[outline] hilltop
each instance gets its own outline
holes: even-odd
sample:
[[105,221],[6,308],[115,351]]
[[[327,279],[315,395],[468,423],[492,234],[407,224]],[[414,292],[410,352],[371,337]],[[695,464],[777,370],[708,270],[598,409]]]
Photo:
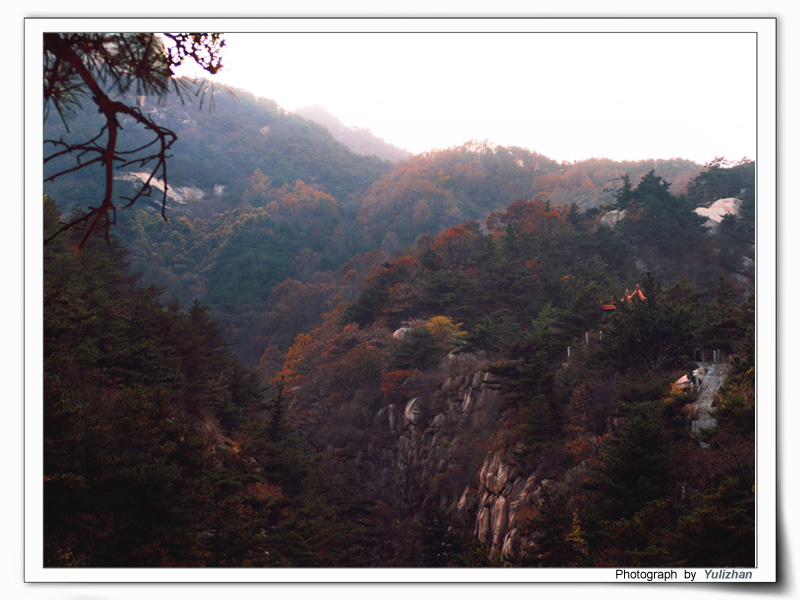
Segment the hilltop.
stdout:
[[376,136],[368,129],[355,126],[347,127],[335,116],[323,107],[318,105],[301,107],[293,112],[326,128],[334,138],[343,143],[354,152],[364,155],[375,155],[385,160],[396,162],[410,157],[412,153],[406,150],[397,147]]

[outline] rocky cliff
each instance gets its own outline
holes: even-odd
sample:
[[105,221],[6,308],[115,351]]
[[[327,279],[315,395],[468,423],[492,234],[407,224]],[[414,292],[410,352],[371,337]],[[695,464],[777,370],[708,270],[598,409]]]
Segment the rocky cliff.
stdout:
[[502,401],[494,385],[496,381],[487,370],[487,362],[479,355],[450,355],[440,363],[438,373],[430,374],[436,384],[405,402],[393,403],[378,410],[374,419],[376,433],[361,448],[350,446],[347,450],[330,448],[331,452],[345,460],[355,458],[365,476],[407,508],[410,515],[419,515],[426,507],[435,506],[456,517],[462,528],[462,535],[475,538],[485,545],[492,560],[514,560],[535,549],[536,535],[524,527],[535,513],[545,487],[556,485],[544,466],[528,473],[514,457],[515,438],[504,425],[501,408]]

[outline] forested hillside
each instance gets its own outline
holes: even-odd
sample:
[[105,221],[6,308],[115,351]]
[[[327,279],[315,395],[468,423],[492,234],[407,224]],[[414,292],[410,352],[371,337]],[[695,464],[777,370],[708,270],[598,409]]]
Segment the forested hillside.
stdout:
[[[75,227],[54,236],[64,222],[77,222],[104,194],[103,169],[69,171],[67,154],[47,164],[45,174],[68,170],[44,187],[44,562],[48,567],[746,567],[755,562],[755,163],[720,159],[704,166],[680,159],[618,162],[601,158],[564,164],[527,149],[474,141],[390,162],[354,153],[321,126],[238,89],[234,95],[204,83],[203,108],[145,94],[123,96],[178,137],[168,156],[170,193],[163,216],[159,198],[117,211],[107,230]],[[89,111],[65,125],[49,119],[48,140],[91,139],[104,124]],[[122,200],[140,177],[131,159],[113,183]],[[125,119],[131,147],[147,143]]]
[[[649,172],[639,185],[619,192],[631,215],[614,230],[597,225],[597,219],[538,201],[520,201],[490,215],[484,231],[474,222],[446,229],[434,237],[423,237],[401,256],[374,269],[357,301],[330,313],[318,328],[297,337],[280,372],[292,391],[294,414],[313,443],[337,457],[334,469],[342,479],[353,469],[371,488],[396,518],[395,536],[412,565],[425,560],[416,554],[415,526],[438,528],[441,543],[454,543],[444,532],[461,531],[460,544],[477,541],[482,563],[545,566],[604,566],[753,565],[754,301],[746,300],[720,267],[713,245],[692,207],[668,194],[666,182]],[[734,365],[727,383],[718,393],[713,431],[693,430],[698,388],[672,385],[686,375],[697,380],[713,356]],[[668,282],[636,270],[637,248],[647,249],[649,260],[667,270],[685,267]],[[658,213],[669,222],[657,236],[647,213]],[[455,550],[438,560],[455,566],[464,557]],[[624,296],[637,280],[643,293],[626,302]],[[600,310],[603,299],[616,310]]]
[[[689,178],[700,172],[700,166],[685,160],[620,162],[598,159],[563,165],[531,151],[477,142],[416,156],[392,165],[373,157],[358,156],[333,139],[323,127],[282,110],[275,103],[236,89],[232,93],[206,85],[202,103],[183,104],[174,96],[161,103],[145,96],[139,99],[142,111],[175,131],[178,137],[169,166],[171,193],[166,210],[167,221],[160,215],[160,193],[155,193],[153,210],[144,209],[143,200],[131,209],[118,211],[118,235],[129,247],[135,268],[144,272],[145,281],[160,286],[184,304],[197,300],[206,305],[239,356],[248,363],[259,359],[263,339],[285,350],[295,336],[336,303],[329,292],[333,280],[348,274],[348,284],[337,299],[349,301],[368,270],[414,242],[421,233],[431,235],[465,220],[483,221],[491,211],[502,209],[518,199],[538,199],[556,206],[575,204],[578,212],[614,202],[614,194],[626,172],[635,181],[657,165],[659,175],[674,177],[684,189]],[[83,171],[61,177],[44,187],[66,211],[101,194],[102,172],[98,169],[93,178]],[[284,292],[300,287],[311,300],[299,325],[288,323],[280,317]],[[87,116],[71,126],[68,138],[81,139],[99,127],[98,117]],[[46,136],[54,139],[66,134],[56,120],[49,120]],[[117,175],[120,193],[127,193],[131,175]],[[132,128],[130,145],[144,142]]]
[[[215,213],[237,206],[250,186],[250,178],[256,170],[263,172],[278,187],[301,180],[335,197],[345,205],[357,201],[374,180],[390,171],[390,164],[374,156],[364,156],[353,153],[343,144],[336,141],[324,127],[281,109],[274,101],[256,97],[246,91],[201,83],[200,92],[182,98],[175,94],[160,98],[154,95],[129,96],[125,99],[138,105],[143,115],[150,117],[177,135],[169,165],[170,184],[176,188],[192,188],[187,202],[204,206],[207,212]],[[80,175],[62,177],[44,187],[63,206],[85,203],[88,196],[102,184],[102,172],[99,168],[92,172],[81,171]],[[69,130],[57,118],[47,119],[44,138],[71,140],[90,139],[101,128],[102,116],[85,110],[80,119],[69,123]],[[129,127],[127,147],[134,148],[147,142],[144,132]],[[63,162],[53,162],[46,170],[46,175],[61,166]]]
[[[723,249],[747,239],[753,224],[735,216],[729,226],[710,237],[688,202],[671,196],[666,183],[650,171],[637,186],[625,185],[616,198],[630,216],[613,227],[602,226],[603,212],[584,213],[538,200],[517,201],[489,215],[483,227],[473,220],[424,236],[387,263],[379,251],[326,276],[315,270],[320,261],[308,253],[303,279],[285,279],[270,292],[276,326],[272,337],[250,339],[263,353],[256,373],[246,370],[232,357],[206,310],[196,303],[185,313],[176,302],[164,304],[157,289],[139,286],[127,268],[124,249],[97,240],[76,254],[64,236],[46,246],[46,516],[49,565],[366,565],[332,543],[347,528],[354,548],[371,545],[373,565],[501,565],[578,566],[707,564],[708,551],[694,539],[699,526],[715,550],[716,565],[751,565],[754,390],[753,305],[723,267],[730,259]],[[700,435],[692,431],[694,393],[669,386],[716,350],[735,366],[715,405],[716,428]],[[519,497],[522,505],[497,532],[473,502],[491,486],[483,473],[492,464],[537,487]],[[263,218],[277,227],[266,207],[236,211],[232,224],[247,241],[234,256],[254,256],[252,219]],[[672,279],[662,282],[637,270],[641,250]],[[646,301],[619,302],[622,290],[639,280]],[[278,283],[280,260],[251,283]],[[46,202],[46,230],[56,228],[58,209]],[[309,210],[324,197],[307,189]],[[646,216],[657,212],[666,226],[657,228]],[[177,231],[204,222],[181,219]],[[617,309],[603,312],[600,304],[615,299]],[[275,258],[275,248],[262,247],[263,259]],[[316,551],[306,548],[312,531]],[[231,523],[230,510],[243,516]]]

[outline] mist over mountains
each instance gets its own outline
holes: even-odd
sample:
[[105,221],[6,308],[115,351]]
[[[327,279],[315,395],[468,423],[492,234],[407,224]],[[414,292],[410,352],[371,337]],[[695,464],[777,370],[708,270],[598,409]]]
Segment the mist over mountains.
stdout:
[[[55,237],[45,252],[45,561],[49,566],[248,567],[469,567],[746,566],[754,564],[755,165],[752,161],[697,163],[681,159],[555,161],[532,150],[467,139],[459,146],[412,155],[313,106],[291,113],[246,91],[210,89],[203,108],[139,96],[140,110],[178,135],[169,163],[167,220],[156,201],[121,210],[110,242],[97,235],[77,252],[77,230]],[[97,202],[105,181],[100,168],[61,177],[45,186],[45,231],[52,234],[66,215]],[[55,118],[46,122],[46,139],[86,138],[99,128],[98,116],[88,113],[66,130]],[[122,196],[144,177],[132,166],[114,182]],[[696,427],[699,398],[715,398],[706,431]],[[132,122],[124,122],[126,148],[144,144]]]
[[334,138],[343,143],[354,152],[365,155],[375,155],[382,159],[394,162],[410,157],[411,152],[397,147],[373,135],[369,129],[361,128],[356,126],[348,127],[323,107],[318,104],[297,109],[294,113],[323,126],[329,131]]

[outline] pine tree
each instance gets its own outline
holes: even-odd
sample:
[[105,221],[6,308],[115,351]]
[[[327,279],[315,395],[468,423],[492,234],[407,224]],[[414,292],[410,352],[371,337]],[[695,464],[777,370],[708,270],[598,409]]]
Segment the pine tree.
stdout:
[[604,444],[600,454],[600,462],[593,479],[588,485],[588,489],[595,495],[600,519],[613,521],[632,516],[649,502],[663,497],[671,487],[671,472],[674,443],[670,432],[664,422],[661,410],[656,403],[643,402],[628,407],[620,426]]

